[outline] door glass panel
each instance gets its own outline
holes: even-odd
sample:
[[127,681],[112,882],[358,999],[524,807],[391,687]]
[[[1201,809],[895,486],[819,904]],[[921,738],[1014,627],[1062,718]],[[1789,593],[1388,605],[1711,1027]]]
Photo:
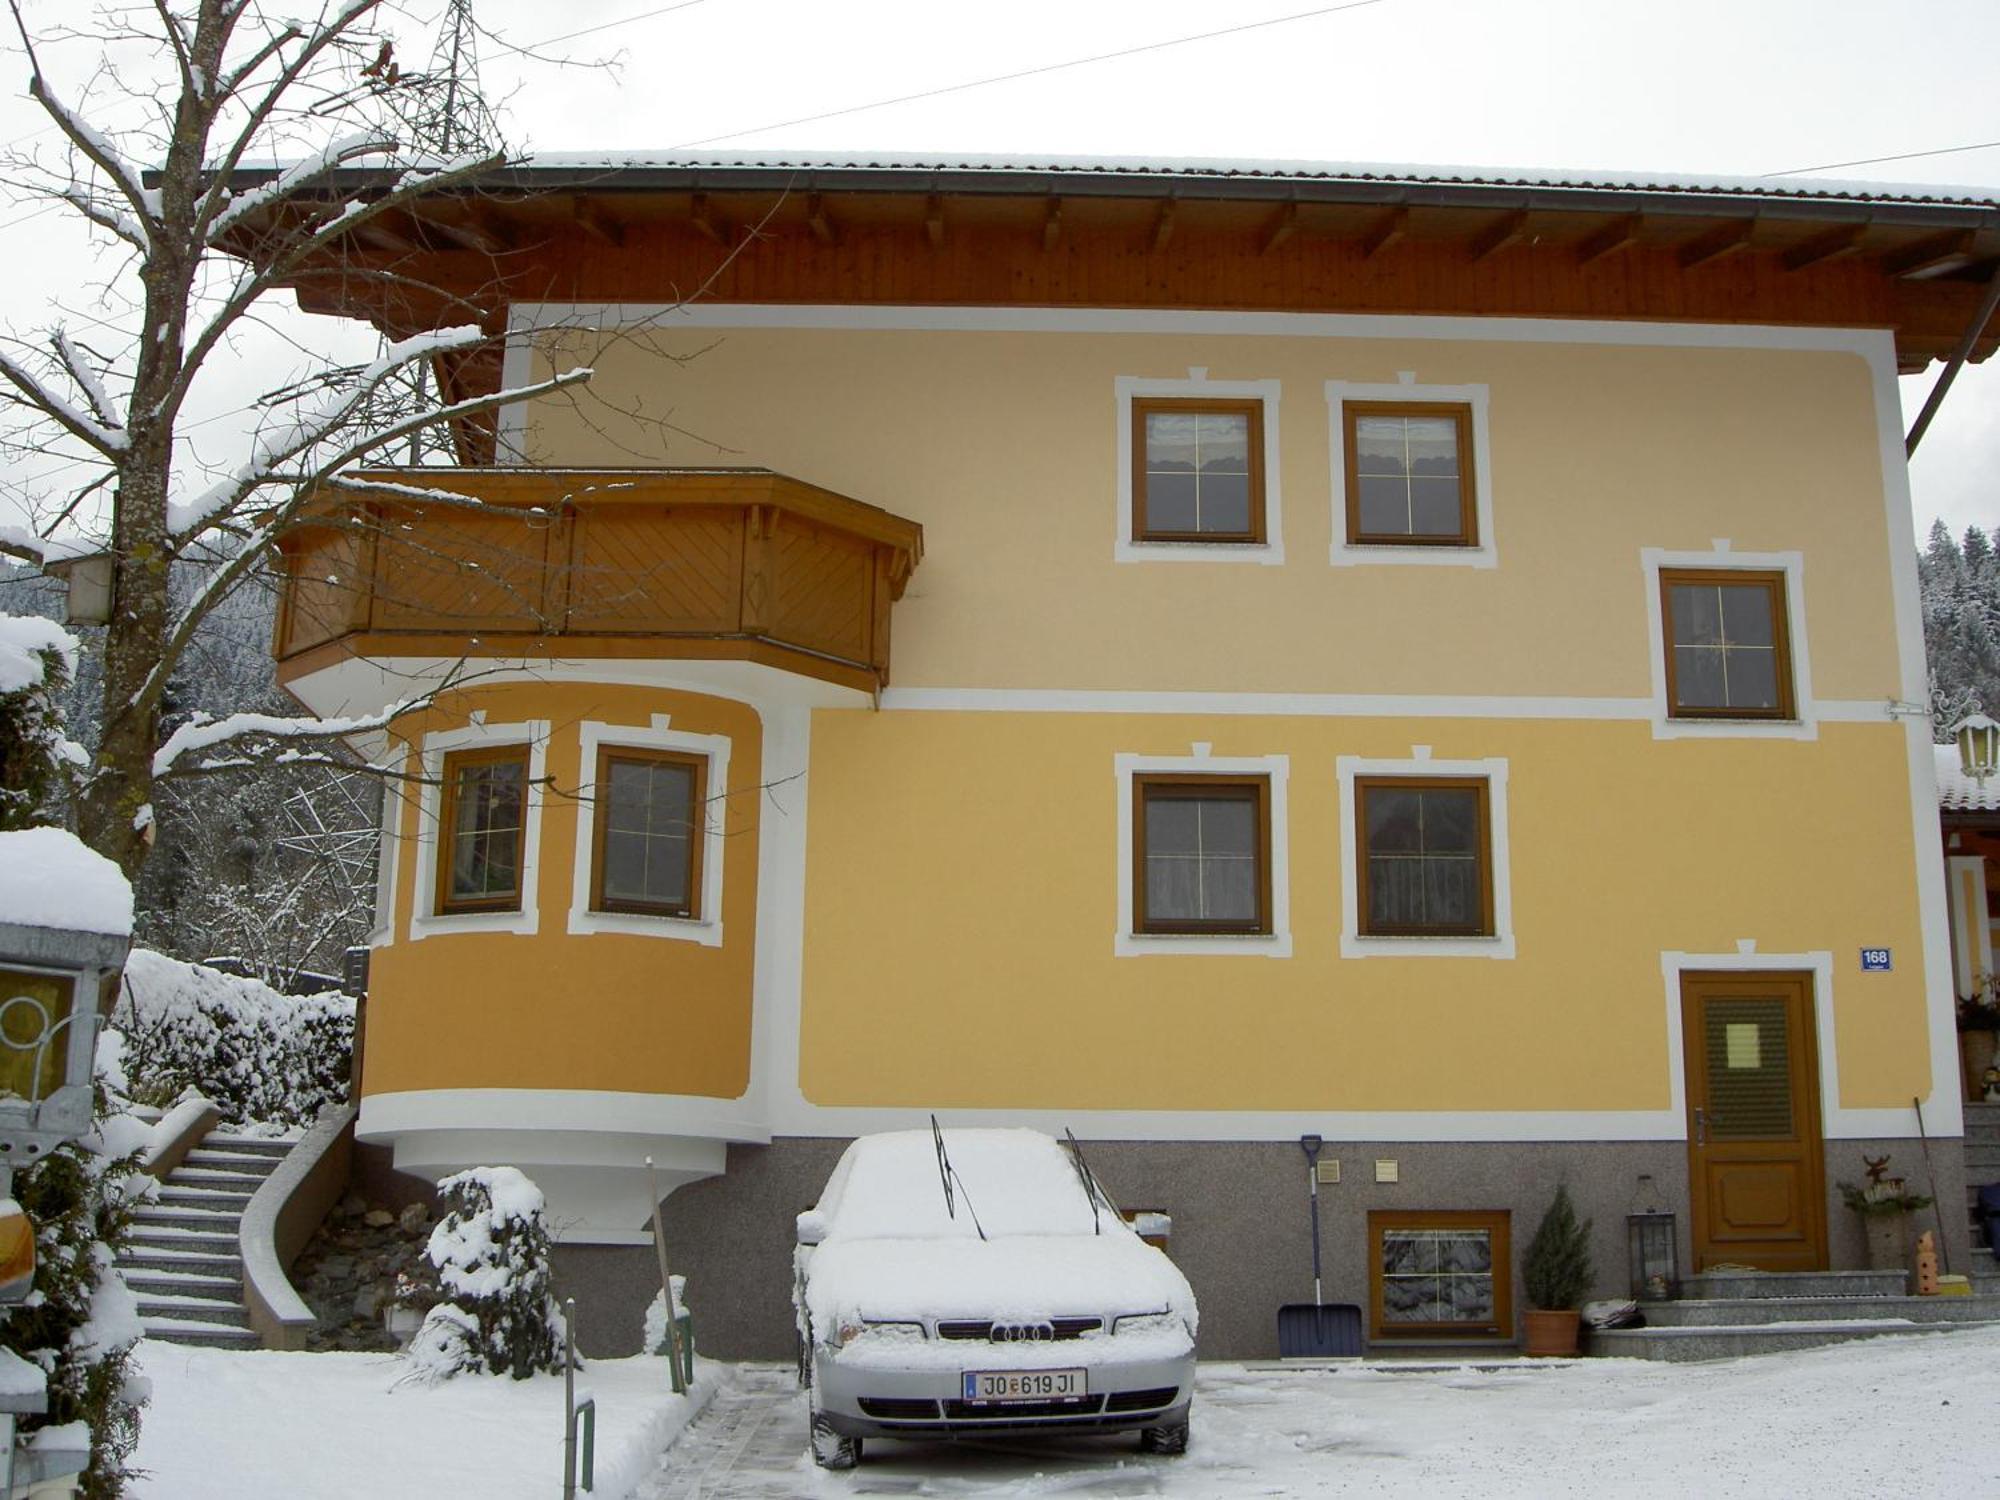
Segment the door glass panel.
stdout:
[[1794,1137],[1789,1028],[1786,1003],[1780,998],[1710,998],[1704,1005],[1702,1018],[1708,1078],[1708,1126],[1711,1137],[1718,1140],[1787,1139]]

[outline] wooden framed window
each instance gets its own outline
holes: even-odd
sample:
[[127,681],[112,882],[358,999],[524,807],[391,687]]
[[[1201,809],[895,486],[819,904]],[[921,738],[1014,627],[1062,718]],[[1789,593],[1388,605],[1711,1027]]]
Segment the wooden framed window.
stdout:
[[1192,398],[1134,398],[1132,406],[1133,541],[1164,542],[1262,543],[1266,540],[1263,401]]
[[1377,1338],[1507,1338],[1512,1336],[1510,1218],[1506,1211],[1396,1211],[1369,1212],[1371,1336]]
[[607,746],[600,749],[596,771],[591,910],[689,918],[699,918],[705,821],[707,762],[700,756],[635,747]]
[[1342,402],[1348,541],[1360,545],[1424,545],[1470,547],[1478,545],[1472,409],[1467,403]]
[[1368,776],[1356,778],[1360,934],[1364,936],[1484,936],[1494,934],[1489,783],[1482,777]]
[[1740,569],[1662,569],[1660,575],[1662,618],[1665,628],[1667,706],[1670,717],[1789,720],[1795,717],[1785,581],[1783,572]]
[[438,859],[436,909],[442,915],[518,910],[521,906],[529,750],[523,744],[446,753],[441,766],[442,791],[440,822],[442,848]]
[[1144,773],[1133,776],[1134,931],[1149,934],[1266,934],[1272,932],[1270,786],[1267,776]]

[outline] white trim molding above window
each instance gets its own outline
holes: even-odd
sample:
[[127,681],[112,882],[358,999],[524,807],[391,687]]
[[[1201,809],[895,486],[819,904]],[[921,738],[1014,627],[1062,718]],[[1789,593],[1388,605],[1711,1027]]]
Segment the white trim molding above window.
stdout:
[[[587,721],[580,726],[579,796],[572,896],[566,931],[573,934],[619,933],[690,941],[716,947],[723,943],[722,898],[730,740],[725,736],[674,731],[667,715],[659,714],[646,727]],[[672,752],[705,760],[701,845],[697,862],[699,893],[693,917],[592,910],[596,836],[595,783],[602,750],[620,748]]]
[[[1202,370],[1191,370],[1188,378],[1168,379],[1122,376],[1115,377],[1116,427],[1116,500],[1114,561],[1244,562],[1278,566],[1284,561],[1280,470],[1279,415],[1280,382],[1276,380],[1210,380]],[[1261,411],[1261,445],[1252,458],[1252,472],[1261,476],[1261,541],[1135,540],[1135,487],[1134,456],[1140,434],[1134,430],[1134,402],[1150,399],[1194,403],[1206,398],[1222,403],[1257,402]]]
[[[449,933],[492,932],[532,935],[538,931],[538,871],[549,720],[504,724],[471,723],[463,728],[424,735],[420,753],[425,785],[421,788],[413,876],[414,884],[409,935],[411,941]],[[518,907],[511,910],[444,914],[437,911],[437,874],[444,761],[449,754],[470,750],[496,750],[520,745],[527,757]]]
[[[1379,759],[1345,756],[1337,758],[1342,917],[1340,951],[1343,958],[1386,957],[1469,957],[1511,959],[1517,956],[1512,922],[1507,759],[1439,760],[1420,752],[1409,759]],[[1362,829],[1358,819],[1357,781],[1375,777],[1484,781],[1486,787],[1492,934],[1456,936],[1372,936],[1361,933],[1359,851]]]
[[[1335,566],[1372,565],[1449,565],[1489,568],[1497,567],[1489,428],[1489,386],[1485,384],[1431,385],[1413,383],[1360,383],[1329,379],[1324,385],[1328,408],[1332,523],[1330,561]],[[1471,453],[1460,458],[1472,464],[1474,539],[1471,545],[1422,543],[1403,545],[1350,541],[1345,408],[1349,402],[1406,405],[1436,404],[1442,408],[1470,408]]]
[[[1656,548],[1640,549],[1648,634],[1653,737],[1657,739],[1690,738],[1757,738],[1810,740],[1817,739],[1817,711],[1813,696],[1806,625],[1802,552],[1795,551],[1760,553],[1734,551],[1727,539],[1717,539],[1706,551],[1672,551]],[[1710,574],[1729,571],[1782,576],[1785,607],[1783,630],[1789,660],[1780,667],[1789,670],[1791,718],[1676,717],[1670,702],[1666,661],[1667,631],[1663,613],[1662,571],[1689,570]]]
[[[1119,957],[1161,954],[1204,955],[1253,955],[1288,959],[1292,953],[1289,906],[1287,783],[1289,762],[1288,756],[1212,757],[1201,744],[1190,757],[1164,757],[1122,752],[1114,756],[1117,844],[1115,854],[1117,905],[1114,953]],[[1135,778],[1148,775],[1215,777],[1240,784],[1247,779],[1262,779],[1268,789],[1268,868],[1269,930],[1265,932],[1207,933],[1141,933],[1135,931]]]

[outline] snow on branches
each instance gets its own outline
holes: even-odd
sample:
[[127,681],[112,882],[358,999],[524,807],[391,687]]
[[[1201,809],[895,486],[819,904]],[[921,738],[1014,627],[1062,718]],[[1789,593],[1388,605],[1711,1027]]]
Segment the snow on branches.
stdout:
[[509,1374],[517,1379],[561,1369],[563,1334],[551,1281],[550,1246],[542,1192],[516,1167],[478,1167],[443,1179],[438,1186],[446,1214],[432,1231],[426,1252],[442,1300],[432,1306],[407,1352],[409,1379],[429,1384],[463,1373]]

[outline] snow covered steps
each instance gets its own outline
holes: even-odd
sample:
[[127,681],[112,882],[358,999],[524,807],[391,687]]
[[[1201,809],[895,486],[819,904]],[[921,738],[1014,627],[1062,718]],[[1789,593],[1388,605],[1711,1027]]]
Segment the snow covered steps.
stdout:
[[1690,1277],[1682,1301],[1642,1305],[1649,1325],[1639,1329],[1596,1331],[1588,1335],[1588,1353],[1674,1361],[1705,1360],[1804,1348],[1888,1334],[1939,1333],[2000,1320],[2000,1296],[1922,1297],[1906,1295],[1906,1278],[1900,1271],[1787,1273],[1743,1272]]
[[237,1348],[258,1348],[261,1342],[250,1329],[243,1292],[239,1237],[241,1216],[252,1195],[290,1150],[292,1142],[211,1133],[166,1177],[154,1201],[141,1207],[119,1260],[120,1271],[135,1294],[147,1336],[167,1342]]

